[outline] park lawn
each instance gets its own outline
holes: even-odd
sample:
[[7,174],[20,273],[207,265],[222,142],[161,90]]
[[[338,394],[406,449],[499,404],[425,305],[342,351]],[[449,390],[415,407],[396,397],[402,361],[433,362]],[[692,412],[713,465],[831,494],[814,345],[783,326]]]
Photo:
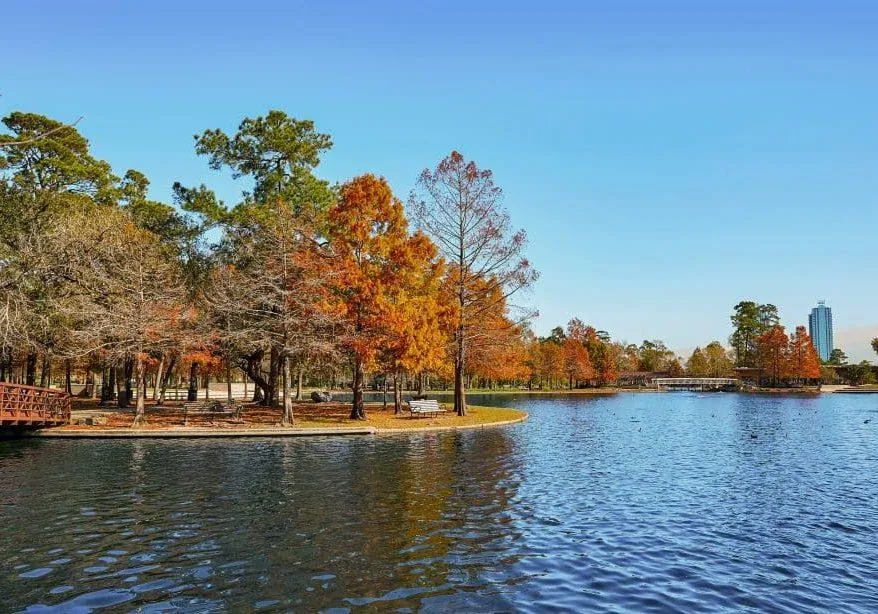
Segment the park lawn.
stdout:
[[[467,427],[518,420],[524,418],[527,414],[520,410],[505,408],[477,406],[468,406],[467,416],[458,416],[450,410],[443,414],[433,417],[414,417],[406,411],[399,415],[394,415],[392,407],[387,411],[382,411],[379,406],[374,409],[366,408],[367,419],[364,423],[382,430],[413,430],[426,428],[447,427]],[[352,421],[345,421],[349,426]]]
[[[382,430],[412,430],[438,428],[473,427],[486,424],[519,420],[525,417],[527,413],[514,409],[478,406],[469,406],[467,416],[459,417],[451,410],[434,417],[415,417],[405,410],[396,416],[391,405],[385,410],[381,403],[366,403],[367,420],[362,421],[350,420],[350,403],[330,403],[296,402],[293,407],[294,421],[293,428],[320,429],[367,426]],[[140,428],[156,430],[207,428],[228,430],[267,429],[280,427],[281,413],[280,408],[268,408],[250,404],[245,406],[242,422],[238,422],[229,417],[189,415],[187,420],[180,404],[170,404],[166,407],[156,408],[148,403],[146,413],[146,423]],[[100,408],[95,401],[74,400],[72,424],[59,428],[63,430],[85,430],[130,429],[133,419],[133,409]],[[86,416],[97,418],[92,425],[82,424]]]

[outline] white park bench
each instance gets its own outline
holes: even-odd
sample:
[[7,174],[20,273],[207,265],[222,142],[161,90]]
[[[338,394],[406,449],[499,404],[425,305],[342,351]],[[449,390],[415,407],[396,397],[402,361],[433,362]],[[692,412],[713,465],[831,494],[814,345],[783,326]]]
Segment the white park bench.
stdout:
[[407,402],[412,415],[423,416],[435,416],[447,411],[441,408],[437,400],[433,399],[424,399],[422,400],[410,400]]

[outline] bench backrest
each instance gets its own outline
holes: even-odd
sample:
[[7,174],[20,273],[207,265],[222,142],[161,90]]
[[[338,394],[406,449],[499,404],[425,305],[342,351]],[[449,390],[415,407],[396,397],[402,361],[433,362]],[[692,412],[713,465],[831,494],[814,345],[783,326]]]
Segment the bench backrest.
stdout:
[[409,401],[409,406],[413,411],[418,410],[439,411],[439,404],[437,400],[433,399],[425,399],[423,400],[413,400]]

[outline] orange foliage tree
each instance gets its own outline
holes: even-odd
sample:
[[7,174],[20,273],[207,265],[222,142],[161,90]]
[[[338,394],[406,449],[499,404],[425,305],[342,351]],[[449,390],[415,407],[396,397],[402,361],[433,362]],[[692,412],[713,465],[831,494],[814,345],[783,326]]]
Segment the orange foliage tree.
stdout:
[[618,362],[622,356],[622,348],[610,342],[609,334],[596,331],[592,326],[586,326],[582,333],[585,337],[585,346],[588,352],[598,384],[604,386],[614,382],[618,379]]
[[582,342],[568,335],[562,347],[564,370],[568,378],[568,385],[571,390],[577,381],[588,380],[594,378],[594,372],[588,352]]
[[685,371],[678,358],[672,358],[668,364],[667,368],[668,376],[671,377],[681,377],[685,375]]
[[[365,372],[377,366],[382,349],[407,336],[414,342],[414,332],[404,320],[425,304],[408,301],[409,293],[420,284],[419,291],[424,289],[422,276],[435,256],[436,248],[426,236],[419,232],[410,234],[401,202],[393,194],[386,180],[367,173],[342,185],[338,200],[328,211],[328,234],[337,265],[338,278],[334,290],[339,300],[338,309],[346,325],[341,339],[351,358],[353,371],[351,419],[365,419],[363,388]],[[417,351],[413,343],[401,343],[397,361],[403,361]]]
[[815,349],[811,339],[804,326],[797,326],[794,334],[790,337],[789,346],[789,376],[798,380],[808,380],[820,378],[820,363]]
[[773,384],[777,385],[789,372],[789,349],[790,341],[783,326],[775,325],[756,338],[756,344],[759,361],[763,370],[771,379]]
[[[193,401],[197,399],[199,384],[199,377],[207,377],[219,375],[223,372],[223,358],[212,349],[199,343],[181,354],[180,359],[180,365],[184,372],[188,372],[188,400]],[[209,398],[209,383],[205,394]]]
[[[469,378],[479,377],[489,380],[511,380],[528,375],[524,364],[526,357],[526,348],[522,337],[523,331],[521,324],[512,320],[502,288],[491,278],[476,277],[468,284],[485,298],[481,309],[472,311],[469,319],[471,326],[468,337],[471,342],[465,360],[465,372]],[[450,317],[443,318],[449,344],[447,354],[454,357],[459,307],[454,299],[457,289],[460,270],[456,265],[452,265],[443,281],[441,304],[449,306]]]
[[443,326],[449,307],[439,299],[439,290],[444,270],[444,261],[435,261],[435,250],[423,245],[423,249],[409,250],[409,265],[398,270],[405,276],[398,280],[397,291],[391,298],[387,312],[387,328],[379,358],[380,365],[393,376],[394,406],[395,414],[401,411],[401,396],[400,377],[403,371],[419,375],[427,371],[441,370],[448,360],[446,330]]

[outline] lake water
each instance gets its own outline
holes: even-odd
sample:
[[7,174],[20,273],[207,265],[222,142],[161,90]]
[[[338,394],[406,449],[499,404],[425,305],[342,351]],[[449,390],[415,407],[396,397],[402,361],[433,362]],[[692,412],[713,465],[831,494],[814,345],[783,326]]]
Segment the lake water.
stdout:
[[301,440],[57,440],[0,442],[0,611],[87,611],[94,609],[157,611],[325,610],[520,611],[570,610],[663,611],[877,611],[878,595],[878,395],[828,395],[805,397],[673,393],[616,395],[611,397],[473,396],[471,401],[526,408],[531,419],[513,427],[468,432]]

